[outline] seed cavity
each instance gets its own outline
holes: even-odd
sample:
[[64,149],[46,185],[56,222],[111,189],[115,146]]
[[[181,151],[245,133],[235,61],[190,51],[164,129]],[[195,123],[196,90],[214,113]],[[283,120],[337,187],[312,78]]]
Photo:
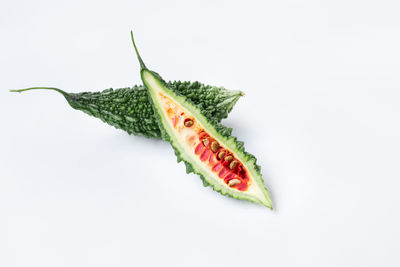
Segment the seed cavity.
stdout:
[[231,162],[229,166],[230,169],[232,170],[237,166],[239,162],[236,160],[235,160]]
[[212,151],[215,153],[218,151],[219,147],[220,147],[218,142],[217,141],[213,141],[210,146]]
[[226,156],[224,159],[226,162],[231,162],[233,160],[233,156],[231,155]]
[[220,160],[221,159],[225,156],[226,152],[225,151],[221,151],[217,154],[217,158]]
[[237,185],[241,183],[241,181],[239,179],[235,178],[233,179],[231,179],[228,183],[229,186],[232,187]]
[[192,119],[186,119],[184,122],[184,126],[187,127],[191,127],[194,123]]
[[209,142],[210,141],[206,138],[202,139],[202,141],[204,146],[208,146]]

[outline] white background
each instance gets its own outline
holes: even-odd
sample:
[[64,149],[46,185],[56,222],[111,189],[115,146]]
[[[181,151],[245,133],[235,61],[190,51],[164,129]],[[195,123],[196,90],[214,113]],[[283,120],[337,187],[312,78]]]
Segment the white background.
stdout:
[[[25,266],[282,266],[400,266],[400,217],[399,213],[400,161],[400,4],[396,1],[67,1],[2,1],[0,9],[0,267]],[[69,107],[64,99],[54,92],[39,91],[20,94],[9,93],[7,89],[37,86],[54,86],[73,92],[123,87],[140,83],[138,63],[133,52],[129,32],[132,28],[146,64],[166,79],[196,80],[246,92],[224,124],[234,128],[234,135],[245,141],[247,150],[257,156],[267,186],[271,192],[275,208],[273,212],[264,207],[224,197],[203,186],[196,175],[187,175],[183,164],[178,164],[168,143],[128,135]]]

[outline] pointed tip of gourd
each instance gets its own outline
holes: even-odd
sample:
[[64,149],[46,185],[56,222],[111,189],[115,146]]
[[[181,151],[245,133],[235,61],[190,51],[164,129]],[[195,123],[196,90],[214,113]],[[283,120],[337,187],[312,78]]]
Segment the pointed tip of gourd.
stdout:
[[271,201],[269,200],[265,202],[263,201],[258,203],[261,204],[263,206],[268,208],[272,211],[274,209]]
[[271,211],[274,210],[272,201],[269,199],[268,203],[265,205],[263,206],[265,206],[271,210]]
[[245,96],[245,93],[241,91],[235,91],[236,94],[234,96],[234,103],[232,104],[236,104],[236,103],[241,97]]
[[273,209],[273,204],[269,194],[267,190],[266,192],[265,190],[263,198],[258,200],[260,201],[259,203],[264,206],[268,208],[272,211]]
[[136,45],[134,39],[133,32],[131,29],[131,38],[136,54],[140,64],[141,70],[146,69],[147,69],[139,53]]

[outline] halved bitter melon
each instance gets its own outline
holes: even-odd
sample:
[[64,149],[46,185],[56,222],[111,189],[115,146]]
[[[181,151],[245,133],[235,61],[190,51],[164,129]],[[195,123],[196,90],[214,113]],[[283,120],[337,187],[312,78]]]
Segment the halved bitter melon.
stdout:
[[205,185],[211,185],[214,190],[234,198],[242,199],[261,204],[272,209],[272,204],[269,194],[264,185],[260,172],[260,168],[256,163],[256,157],[244,151],[243,142],[238,141],[235,137],[230,136],[230,129],[223,126],[214,120],[208,118],[203,115],[200,108],[168,86],[160,76],[146,67],[140,56],[131,31],[132,40],[141,68],[141,78],[146,88],[161,130],[163,139],[170,142],[178,158],[178,162],[182,160],[186,163],[187,172],[193,172],[200,175]]

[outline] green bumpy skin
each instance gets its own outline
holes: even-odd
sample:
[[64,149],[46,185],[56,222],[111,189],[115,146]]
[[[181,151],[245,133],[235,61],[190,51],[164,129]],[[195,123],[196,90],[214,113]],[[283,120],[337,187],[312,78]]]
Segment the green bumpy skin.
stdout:
[[[89,115],[100,119],[104,122],[117,128],[125,131],[130,134],[148,137],[149,138],[161,138],[161,132],[157,122],[151,105],[147,96],[147,91],[144,86],[136,86],[127,88],[109,89],[99,92],[68,93],[56,88],[41,87],[18,90],[11,91],[18,92],[35,89],[49,89],[57,91],[63,95],[70,105],[75,109],[83,111]],[[205,85],[199,82],[179,81],[169,82],[167,83],[169,87],[173,88],[177,93],[186,97],[199,106],[206,117],[220,121],[228,116],[229,113],[240,97],[244,95],[241,91],[233,91],[220,87]]]
[[[147,69],[140,56],[134,41],[133,34],[131,31],[132,40],[141,68],[140,73],[142,81],[148,90],[149,99],[150,99],[164,140],[168,141],[173,147],[178,162],[183,161],[185,164],[187,173],[195,173],[199,175],[203,182],[204,186],[211,186],[215,191],[233,198],[241,199],[260,204],[272,209],[272,202],[261,175],[260,166],[256,164],[256,157],[245,151],[243,142],[239,141],[236,137],[231,136],[231,129],[220,124],[217,120],[208,118],[202,114],[201,109],[188,98],[179,94],[176,89],[171,87],[162,79],[160,75]],[[219,157],[217,153],[209,155],[211,145],[208,140],[206,145],[202,139],[203,133],[212,138],[210,142],[216,141],[221,148],[238,160],[240,166],[246,170],[248,181],[240,176],[240,183],[248,186],[243,190],[239,190],[237,182],[232,186],[229,180],[225,181],[228,177],[213,169],[219,164],[215,163],[215,159]],[[239,168],[236,166],[231,168],[229,164],[230,171],[229,175]],[[200,146],[202,153],[196,152]],[[239,177],[237,171],[234,177]],[[219,163],[223,162],[224,159],[220,159]],[[191,124],[185,124],[188,120]]]

